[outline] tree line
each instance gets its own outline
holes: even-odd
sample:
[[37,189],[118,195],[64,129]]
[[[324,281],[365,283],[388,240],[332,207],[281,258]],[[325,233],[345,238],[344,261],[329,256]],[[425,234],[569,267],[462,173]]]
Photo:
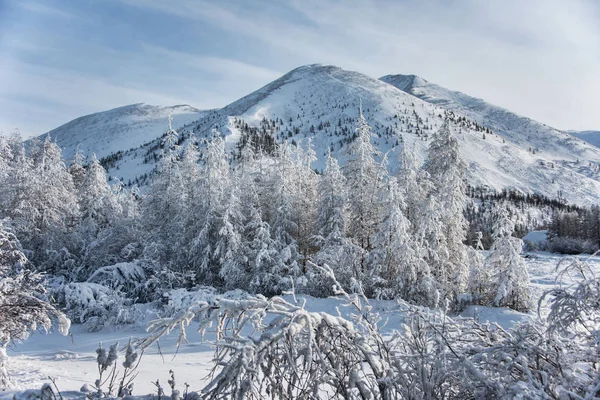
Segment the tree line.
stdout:
[[[184,148],[178,134],[171,127],[163,137],[163,152],[146,191],[125,190],[122,184],[108,185],[103,167],[94,155],[87,160],[79,153],[68,167],[62,159],[59,148],[50,139],[33,141],[26,147],[18,137],[0,139],[0,181],[5,189],[0,195],[2,225],[17,237],[28,258],[38,271],[62,278],[64,283],[97,282],[99,271],[114,265],[112,278],[144,276],[139,282],[109,286],[134,302],[159,300],[167,290],[207,285],[223,290],[239,288],[271,296],[290,289],[322,297],[334,293],[332,280],[310,265],[328,265],[345,291],[360,289],[369,297],[387,299],[400,298],[414,304],[436,307],[470,302],[525,309],[530,308],[527,273],[520,255],[520,240],[514,237],[514,222],[504,209],[493,210],[492,249],[487,259],[465,243],[469,224],[463,214],[468,202],[464,165],[448,119],[431,140],[427,162],[418,166],[412,153],[404,148],[396,173],[389,174],[387,155],[380,154],[372,144],[373,132],[360,111],[355,124],[354,140],[348,145],[344,166],[329,154],[322,174],[311,168],[316,156],[310,138],[299,144],[260,142],[252,145],[255,135],[247,135],[232,163],[223,137],[215,132],[198,146],[191,140]],[[481,236],[476,237],[472,246],[481,248]]]

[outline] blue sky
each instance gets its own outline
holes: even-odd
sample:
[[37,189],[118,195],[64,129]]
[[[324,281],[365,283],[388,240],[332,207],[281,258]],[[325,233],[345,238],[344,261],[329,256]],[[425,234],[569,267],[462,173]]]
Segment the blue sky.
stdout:
[[25,136],[42,133],[79,116],[137,102],[161,105],[188,104],[201,108],[221,107],[258,88],[299,65],[314,63],[332,64],[375,77],[393,73],[416,74],[435,83],[476,96],[561,129],[600,129],[600,0],[423,0],[388,1],[320,0],[265,1],[126,0],[0,0],[0,130],[8,133],[18,127]]

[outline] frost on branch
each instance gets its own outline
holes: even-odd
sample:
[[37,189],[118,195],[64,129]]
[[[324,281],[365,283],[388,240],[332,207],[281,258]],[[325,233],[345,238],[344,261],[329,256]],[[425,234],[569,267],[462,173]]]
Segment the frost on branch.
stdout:
[[566,398],[591,398],[598,394],[595,360],[584,347],[575,343],[568,345],[572,351],[567,356],[562,349],[566,344],[564,335],[548,335],[544,325],[536,322],[517,325],[513,330],[505,330],[495,324],[481,324],[471,319],[451,319],[441,311],[432,311],[402,302],[398,302],[398,311],[403,317],[401,325],[383,335],[380,331],[382,323],[357,284],[354,295],[340,289],[331,269],[324,267],[320,270],[337,285],[337,293],[353,310],[350,318],[319,312],[311,312],[292,294],[292,301],[277,296],[269,299],[259,295],[240,299],[226,299],[217,296],[191,304],[177,316],[152,322],[148,329],[151,336],[139,344],[143,348],[174,330],[179,332],[179,343],[186,340],[185,329],[195,317],[199,319],[201,333],[211,330],[215,335],[215,365],[201,394],[202,398],[221,399],[303,398],[332,399],[408,399]]

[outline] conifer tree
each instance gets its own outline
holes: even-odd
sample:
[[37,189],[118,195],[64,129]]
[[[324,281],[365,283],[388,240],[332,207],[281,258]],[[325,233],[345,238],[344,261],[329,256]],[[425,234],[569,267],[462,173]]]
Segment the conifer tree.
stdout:
[[290,144],[286,142],[280,147],[273,173],[272,189],[273,221],[271,225],[272,231],[272,236],[275,241],[278,252],[278,263],[275,267],[273,274],[280,277],[280,282],[273,290],[277,292],[288,288],[292,285],[290,279],[299,275],[297,243],[292,234],[297,231],[298,227],[293,218],[294,214],[293,206],[294,196],[294,186],[293,177],[294,165],[291,156],[291,151]]

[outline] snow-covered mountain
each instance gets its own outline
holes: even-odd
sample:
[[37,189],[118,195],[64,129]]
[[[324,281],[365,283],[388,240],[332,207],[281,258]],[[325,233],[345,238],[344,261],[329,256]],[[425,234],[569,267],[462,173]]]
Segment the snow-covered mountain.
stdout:
[[[119,151],[124,151],[141,145],[156,138],[168,128],[168,115],[171,114],[173,119],[173,125],[179,126],[198,119],[204,112],[187,105],[180,105],[168,107],[161,107],[140,103],[80,117],[46,133],[62,148],[65,159],[70,159],[79,148],[85,154],[95,153],[100,158]],[[45,133],[40,138],[46,137]]]
[[[328,146],[340,158],[344,159],[344,146],[352,140],[354,123],[361,101],[364,115],[376,134],[375,143],[382,152],[387,154],[391,170],[397,162],[397,153],[403,143],[409,148],[414,148],[420,160],[424,160],[431,136],[438,129],[446,115],[452,119],[452,128],[461,144],[462,153],[469,166],[468,178],[471,185],[500,189],[508,187],[553,197],[560,195],[572,203],[591,204],[598,202],[600,191],[600,150],[566,133],[463,94],[451,91],[414,76],[395,75],[377,79],[336,67],[316,64],[297,68],[258,90],[220,109],[186,114],[187,121],[175,121],[174,125],[183,137],[199,139],[210,135],[213,128],[225,136],[231,151],[235,152],[238,141],[251,130],[274,136],[279,141],[286,139],[298,143],[307,138],[312,138],[319,160],[314,167],[321,169]],[[134,136],[141,139],[135,143],[115,128],[109,135],[112,148],[124,151],[110,164],[109,174],[134,182],[136,177],[151,171],[161,147],[160,133],[165,132],[167,111],[162,118],[157,117],[151,125],[155,130],[140,128]],[[104,134],[101,127],[89,134],[83,129],[68,129],[67,125],[61,127],[59,142],[68,156],[73,153],[76,143],[81,143],[83,149],[98,152]],[[143,145],[150,138],[156,139]],[[122,129],[128,129],[126,122]]]
[[594,146],[599,147],[600,147],[600,131],[586,130],[588,131],[568,131],[570,134]]

